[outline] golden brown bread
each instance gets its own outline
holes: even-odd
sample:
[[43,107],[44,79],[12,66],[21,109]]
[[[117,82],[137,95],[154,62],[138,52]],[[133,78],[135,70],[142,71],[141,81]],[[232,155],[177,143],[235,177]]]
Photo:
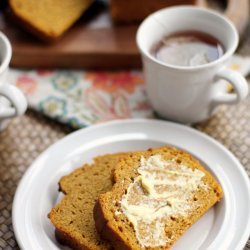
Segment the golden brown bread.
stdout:
[[31,0],[9,0],[9,4],[13,19],[15,19],[18,24],[38,37],[46,41],[52,41],[58,39],[82,14],[90,5],[94,0],[45,0],[41,1]]
[[[94,209],[94,216],[97,230],[102,237],[110,241],[115,248],[120,250],[127,249],[139,250],[143,248],[155,250],[158,249],[169,249],[183,233],[207,211],[212,206],[222,198],[223,194],[221,187],[211,174],[196,160],[188,153],[168,147],[163,147],[156,149],[151,149],[147,151],[134,153],[120,160],[114,172],[115,183],[111,191],[105,193],[100,195]],[[160,165],[163,161],[165,165]]]
[[74,171],[70,174],[61,178],[59,185],[60,189],[65,195],[63,199],[54,207],[52,209],[48,216],[51,221],[54,225],[56,229],[56,237],[60,243],[67,245],[74,249],[83,249],[102,250],[111,249],[110,244],[100,238],[96,231],[93,216],[93,208],[99,194],[110,190],[112,186],[111,174],[112,170],[120,158],[126,154],[115,154],[113,155],[107,155],[96,157],[93,164],[86,164],[82,167]]
[[114,21],[117,22],[126,23],[133,22],[137,22],[141,21],[150,14],[160,9],[175,5],[188,4],[194,4],[196,0],[145,0],[141,1],[137,0],[111,0],[111,5],[110,7],[111,11],[111,15]]

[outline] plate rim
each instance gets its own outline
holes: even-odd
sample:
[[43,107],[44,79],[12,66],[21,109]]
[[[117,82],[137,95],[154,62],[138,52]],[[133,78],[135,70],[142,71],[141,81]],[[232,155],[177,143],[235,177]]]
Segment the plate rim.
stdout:
[[[247,195],[250,200],[250,183],[249,178],[244,168],[240,162],[234,154],[222,144],[218,141],[212,137],[205,133],[187,125],[177,123],[170,121],[152,119],[140,118],[136,118],[132,119],[121,119],[115,120],[93,125],[74,131],[59,139],[48,147],[38,155],[35,159],[29,166],[19,181],[16,189],[13,201],[12,208],[12,223],[13,227],[14,235],[19,247],[22,249],[26,249],[22,239],[20,237],[17,223],[15,218],[18,217],[17,207],[18,201],[22,196],[21,192],[23,188],[25,188],[25,184],[29,178],[28,178],[34,171],[37,162],[52,150],[57,147],[79,134],[83,133],[87,133],[97,129],[102,128],[108,127],[116,124],[129,123],[156,123],[174,126],[178,128],[186,130],[189,133],[193,133],[209,141],[219,147],[224,153],[228,155],[231,160],[237,165],[238,169],[244,183],[248,188]],[[250,231],[250,215],[244,232],[238,242],[237,247],[240,249],[244,247],[249,237]]]

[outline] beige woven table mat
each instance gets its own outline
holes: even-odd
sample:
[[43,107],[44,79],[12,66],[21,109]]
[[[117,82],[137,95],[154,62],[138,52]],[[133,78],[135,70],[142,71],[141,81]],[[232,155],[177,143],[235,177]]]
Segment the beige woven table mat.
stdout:
[[[33,111],[28,111],[24,116],[13,120],[6,130],[0,133],[0,249],[18,249],[17,243],[13,231],[11,217],[11,211],[13,198],[18,182],[28,167],[39,154],[49,146],[70,132],[70,129],[47,118]],[[218,112],[210,120],[196,126],[196,128],[208,134],[218,140],[237,156],[250,177],[250,95],[246,101],[234,106],[222,106]],[[240,53],[244,55],[250,55],[250,28],[249,26],[247,36],[244,42],[241,46]],[[250,250],[250,240],[244,249]]]
[[[0,249],[18,249],[13,232],[11,221],[11,208],[13,198],[18,182],[27,168],[38,155],[50,145],[70,132],[70,129],[46,118],[39,114],[29,111],[24,117],[14,119],[7,129],[0,134],[0,223]],[[196,126],[199,130],[203,131],[216,139],[222,143],[238,157],[250,176],[250,100],[250,96],[246,101],[236,106],[226,107],[222,107],[216,115],[208,121]],[[244,249],[250,249],[250,244]]]
[[[18,249],[13,232],[11,220],[11,208],[13,198],[18,182],[27,168],[38,155],[50,145],[70,132],[70,129],[46,118],[39,114],[29,111],[24,117],[14,119],[7,129],[0,134],[0,249]],[[208,121],[196,126],[199,130],[203,131],[216,139],[222,143],[238,157],[250,176],[250,96],[246,101],[236,106],[226,107],[222,107],[216,115]],[[250,249],[250,244],[244,249]]]

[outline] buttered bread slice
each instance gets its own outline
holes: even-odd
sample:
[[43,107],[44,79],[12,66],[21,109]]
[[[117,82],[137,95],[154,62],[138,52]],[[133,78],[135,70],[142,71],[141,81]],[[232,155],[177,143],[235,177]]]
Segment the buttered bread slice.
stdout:
[[195,222],[211,207],[222,198],[223,194],[221,187],[212,175],[196,160],[189,154],[171,147],[164,147],[156,149],[149,149],[148,151],[133,153],[121,160],[115,169],[114,174],[115,183],[111,191],[105,193],[100,195],[94,209],[94,216],[97,230],[103,238],[108,239],[116,249],[169,249],[186,230]]

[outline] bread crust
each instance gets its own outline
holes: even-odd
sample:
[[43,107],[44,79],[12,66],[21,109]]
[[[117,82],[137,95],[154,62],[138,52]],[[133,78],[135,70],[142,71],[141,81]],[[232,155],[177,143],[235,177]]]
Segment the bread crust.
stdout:
[[11,5],[8,10],[6,12],[7,17],[11,20],[10,21],[25,29],[25,30],[36,38],[40,39],[39,40],[49,44],[53,43],[57,41],[62,37],[60,36],[56,36],[52,34],[50,35],[47,34],[42,31],[39,30],[39,28],[35,28],[27,21],[23,19],[16,14],[14,9],[11,8]]
[[92,249],[84,245],[79,244],[75,239],[65,232],[58,229],[55,230],[55,235],[56,239],[60,244],[68,246],[73,249],[78,250],[90,250]]
[[[101,236],[104,239],[110,242],[114,249],[119,250],[127,250],[132,249],[123,242],[122,242],[117,234],[117,232],[109,228],[107,225],[108,222],[102,210],[100,203],[97,201],[94,207],[94,217],[96,228],[98,232]],[[115,237],[110,237],[110,235],[114,236]]]

